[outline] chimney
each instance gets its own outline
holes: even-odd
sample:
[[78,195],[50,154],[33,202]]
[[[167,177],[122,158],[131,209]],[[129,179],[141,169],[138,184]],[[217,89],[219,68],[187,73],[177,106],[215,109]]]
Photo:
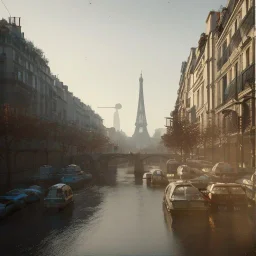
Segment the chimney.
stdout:
[[206,22],[206,34],[209,35],[214,29],[215,31],[215,29],[217,25],[219,14],[219,12],[214,11],[210,11],[207,17]]

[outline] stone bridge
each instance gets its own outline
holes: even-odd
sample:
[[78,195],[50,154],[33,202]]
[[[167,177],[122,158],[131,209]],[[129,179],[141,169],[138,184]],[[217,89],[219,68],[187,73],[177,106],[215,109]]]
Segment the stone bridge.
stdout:
[[[100,173],[107,172],[109,169],[109,164],[111,160],[118,159],[126,159],[134,164],[134,173],[135,177],[142,177],[144,172],[144,164],[143,162],[148,159],[156,158],[163,159],[165,162],[169,159],[174,158],[174,154],[152,153],[147,154],[145,153],[107,153],[103,154],[88,154],[80,155],[79,158],[83,160],[89,160],[91,168],[94,173]],[[76,161],[73,162],[76,163]]]

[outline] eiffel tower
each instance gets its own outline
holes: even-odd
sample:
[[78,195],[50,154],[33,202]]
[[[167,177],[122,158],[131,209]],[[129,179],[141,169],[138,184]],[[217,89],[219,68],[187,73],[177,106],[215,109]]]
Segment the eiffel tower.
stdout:
[[134,133],[132,137],[137,149],[142,149],[150,145],[151,141],[147,128],[147,123],[145,109],[144,100],[143,87],[143,83],[142,72],[141,75],[139,79],[140,86],[139,95],[139,99],[137,112],[137,116],[135,125],[135,129]]

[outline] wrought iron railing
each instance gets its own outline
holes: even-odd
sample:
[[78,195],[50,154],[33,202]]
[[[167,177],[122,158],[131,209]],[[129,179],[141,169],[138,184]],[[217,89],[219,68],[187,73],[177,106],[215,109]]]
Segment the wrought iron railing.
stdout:
[[232,53],[238,46],[242,40],[242,36],[247,35],[250,30],[255,24],[255,18],[254,20],[255,15],[255,11],[253,5],[243,19],[239,27],[235,32],[231,39],[231,41],[229,45],[223,53],[223,55],[217,62],[217,70],[220,70],[221,68],[226,62],[229,57]]
[[223,95],[223,102],[221,103],[225,103],[232,99],[237,97],[239,93],[247,88],[248,88],[255,84],[255,64],[252,64],[247,68],[236,78],[232,80],[226,89]]
[[231,53],[233,52],[235,48],[237,48],[240,43],[242,40],[240,29],[237,29],[231,39],[230,46]]
[[240,26],[241,32],[243,36],[248,34],[248,33],[255,24],[255,10],[253,5],[249,10],[248,12],[243,19]]
[[231,46],[229,45],[224,51],[222,56],[221,56],[217,62],[217,70],[221,70],[220,69],[227,61],[229,57],[231,52],[230,50]]
[[250,87],[255,84],[255,63],[252,64],[243,71],[242,76],[242,88],[243,90],[249,87]]
[[233,79],[229,85],[226,89],[223,96],[224,96],[223,99],[224,102],[228,102],[231,99],[235,97],[237,89],[236,91],[236,84],[237,86],[236,79]]

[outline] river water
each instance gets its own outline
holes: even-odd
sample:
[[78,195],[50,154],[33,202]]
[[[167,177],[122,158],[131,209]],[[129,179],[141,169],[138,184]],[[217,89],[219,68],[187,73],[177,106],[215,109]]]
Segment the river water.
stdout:
[[136,184],[133,174],[126,174],[126,169],[119,169],[115,179],[110,179],[107,185],[101,186],[90,186],[75,192],[75,202],[73,206],[57,213],[43,213],[41,205],[30,205],[21,211],[14,214],[7,219],[0,222],[0,256],[6,256],[13,255],[58,256],[117,255],[171,255],[175,256],[224,255],[241,256],[252,249],[254,241],[253,215],[242,215],[238,213],[219,213],[211,216],[206,220],[181,218],[173,221],[171,217],[162,206],[163,188],[151,188],[143,183]]

